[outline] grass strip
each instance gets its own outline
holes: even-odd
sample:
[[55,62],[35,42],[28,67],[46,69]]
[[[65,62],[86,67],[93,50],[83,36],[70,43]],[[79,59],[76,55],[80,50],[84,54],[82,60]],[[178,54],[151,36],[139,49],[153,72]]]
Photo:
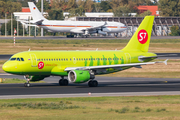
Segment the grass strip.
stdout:
[[88,97],[66,98],[40,98],[30,99],[32,98],[26,99],[14,99],[0,100],[0,110],[1,119],[37,119],[41,120],[46,119],[71,119],[75,120],[84,119],[88,120],[97,119],[101,119],[106,120],[113,119],[117,120],[122,119],[130,120],[149,119],[180,119],[179,109],[180,105],[180,100],[179,102],[180,96],[178,95],[166,95],[164,96],[138,96],[104,97]]
[[[28,82],[26,80],[15,78],[0,78],[0,82],[1,80],[2,82],[1,81],[0,84],[7,83],[23,83]],[[45,83],[45,81],[37,81],[35,82],[29,82],[32,83]]]
[[[94,43],[126,43],[130,40],[128,39],[56,39],[58,40],[50,39],[46,40],[48,39],[35,40],[37,39],[26,39],[24,40],[16,40],[16,43],[45,43],[60,44],[79,44]],[[180,39],[151,39],[151,43],[180,43]],[[12,39],[2,39],[1,38],[0,43],[12,43]]]

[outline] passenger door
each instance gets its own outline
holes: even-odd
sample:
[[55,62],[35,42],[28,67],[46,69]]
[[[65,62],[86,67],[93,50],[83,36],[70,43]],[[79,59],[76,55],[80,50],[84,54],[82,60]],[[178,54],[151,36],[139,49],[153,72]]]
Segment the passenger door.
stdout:
[[35,54],[30,54],[31,60],[31,66],[33,67],[37,67],[37,59]]
[[126,59],[126,64],[131,63],[131,57],[129,53],[125,53]]

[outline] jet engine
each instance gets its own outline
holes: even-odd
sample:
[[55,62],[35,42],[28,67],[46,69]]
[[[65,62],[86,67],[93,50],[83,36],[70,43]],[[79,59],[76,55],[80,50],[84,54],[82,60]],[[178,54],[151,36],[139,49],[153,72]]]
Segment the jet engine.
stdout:
[[74,71],[70,71],[68,74],[68,80],[71,82],[78,83],[82,83],[86,82],[90,79],[94,78],[94,76],[89,73],[91,72],[84,70],[72,70]]
[[106,35],[106,32],[104,32],[100,30],[98,30],[97,33],[99,34]]

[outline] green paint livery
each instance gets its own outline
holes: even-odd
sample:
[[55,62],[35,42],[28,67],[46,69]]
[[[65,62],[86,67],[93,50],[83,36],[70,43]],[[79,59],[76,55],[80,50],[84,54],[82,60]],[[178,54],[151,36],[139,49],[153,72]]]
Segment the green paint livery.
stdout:
[[[141,65],[150,64],[150,63],[155,64],[152,62],[147,62],[156,58],[156,54],[148,52],[153,22],[154,20],[154,16],[146,16],[135,33],[129,42],[124,49],[117,51],[60,51],[27,51],[18,53],[12,56],[11,59],[6,62],[3,66],[3,70],[9,73],[21,75],[40,76],[41,79],[48,76],[54,75],[63,77],[67,75],[70,82],[80,83],[88,81],[90,79],[94,79],[94,75],[111,73],[127,69],[132,67],[136,67]],[[89,86],[93,86],[96,82],[92,84],[90,80]],[[35,77],[36,81],[38,77]]]

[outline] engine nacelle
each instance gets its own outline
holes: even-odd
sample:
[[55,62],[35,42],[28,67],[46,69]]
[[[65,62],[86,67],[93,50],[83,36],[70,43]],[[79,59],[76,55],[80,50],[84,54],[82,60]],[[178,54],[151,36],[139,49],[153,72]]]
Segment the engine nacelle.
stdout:
[[104,32],[100,30],[98,30],[97,33],[99,34],[106,35],[106,32]]
[[91,76],[89,72],[90,71],[82,70],[72,70],[74,71],[70,71],[68,75],[68,80],[71,82],[78,83],[82,83],[87,82],[90,78],[91,80]]

